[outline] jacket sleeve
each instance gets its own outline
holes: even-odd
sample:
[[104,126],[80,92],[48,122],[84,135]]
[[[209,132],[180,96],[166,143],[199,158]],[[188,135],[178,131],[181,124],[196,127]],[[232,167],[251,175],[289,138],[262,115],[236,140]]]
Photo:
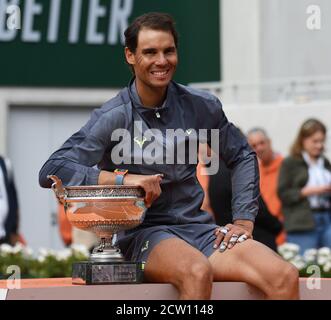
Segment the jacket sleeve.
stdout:
[[[218,129],[219,149],[219,155],[221,159],[223,159],[227,167],[231,170],[232,190],[232,201],[233,221],[241,219],[254,221],[258,211],[259,183],[259,173],[256,155],[249,145],[246,139],[243,135],[233,124],[229,122],[222,109],[222,105],[218,99],[214,99],[213,113],[211,116],[214,121],[213,128]],[[213,144],[210,140],[208,143],[213,149]],[[214,138],[217,136],[212,134],[210,138]]]
[[100,171],[96,166],[102,159],[106,150],[111,142],[111,135],[114,130],[118,128],[123,128],[125,119],[124,114],[115,110],[111,110],[104,112],[101,108],[94,111],[90,119],[85,126],[67,140],[60,149],[53,153],[40,170],[39,175],[39,182],[42,187],[50,188],[52,183],[47,177],[47,175],[57,175],[62,181],[65,186],[76,185],[97,185]]
[[286,158],[282,163],[280,170],[278,181],[278,195],[280,199],[284,205],[292,205],[302,201],[301,192],[301,187],[293,185],[293,170],[295,170],[295,168],[293,168],[292,162],[290,158]]

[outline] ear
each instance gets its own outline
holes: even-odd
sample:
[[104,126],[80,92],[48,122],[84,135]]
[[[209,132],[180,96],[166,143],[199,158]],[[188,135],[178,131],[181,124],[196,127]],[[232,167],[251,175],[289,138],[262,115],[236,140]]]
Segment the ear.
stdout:
[[127,63],[133,66],[135,63],[135,57],[134,53],[132,53],[128,47],[125,47],[125,55]]

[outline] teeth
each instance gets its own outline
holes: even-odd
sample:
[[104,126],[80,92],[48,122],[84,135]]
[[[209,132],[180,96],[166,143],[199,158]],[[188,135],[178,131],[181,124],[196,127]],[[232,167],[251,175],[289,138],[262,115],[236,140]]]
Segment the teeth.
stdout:
[[152,74],[159,76],[163,76],[167,74],[167,71],[162,71],[164,72],[152,72]]

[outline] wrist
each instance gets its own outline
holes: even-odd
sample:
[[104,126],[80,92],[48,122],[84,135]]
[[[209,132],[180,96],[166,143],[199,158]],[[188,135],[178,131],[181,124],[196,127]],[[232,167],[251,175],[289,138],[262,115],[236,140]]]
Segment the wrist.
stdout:
[[234,225],[243,227],[244,228],[250,231],[252,231],[254,227],[254,222],[249,220],[235,220],[233,223]]
[[124,185],[124,180],[125,176],[128,172],[128,170],[124,169],[116,169],[114,170],[115,176],[115,185]]
[[105,170],[101,170],[98,179],[98,185],[114,185],[115,183],[115,174],[112,172],[107,171]]

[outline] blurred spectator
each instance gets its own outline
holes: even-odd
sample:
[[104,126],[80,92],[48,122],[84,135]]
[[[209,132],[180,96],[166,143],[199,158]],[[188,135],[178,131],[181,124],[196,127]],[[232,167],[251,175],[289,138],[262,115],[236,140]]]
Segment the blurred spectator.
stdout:
[[287,241],[293,243],[300,245],[302,254],[307,248],[331,247],[331,164],[323,154],[326,135],[326,128],[323,123],[315,119],[309,119],[302,124],[297,137],[291,149],[290,156],[284,160],[280,171],[278,191],[282,202],[285,219],[285,228],[287,232]]
[[15,245],[18,242],[25,244],[24,240],[20,236],[18,232],[19,218],[19,210],[16,189],[14,181],[12,167],[9,159],[0,156],[0,243],[6,243],[11,245]]
[[[280,154],[273,151],[271,141],[265,130],[261,128],[254,128],[248,131],[247,138],[249,143],[256,153],[258,158],[260,175],[260,190],[262,197],[270,212],[282,222],[285,220],[282,212],[281,203],[277,192],[278,180],[280,168],[283,158]],[[285,242],[286,236],[284,229],[276,238],[277,245],[281,245]]]
[[[224,162],[220,158],[219,169],[217,173],[209,176],[204,174],[206,169],[202,163],[203,161],[199,162],[197,170],[197,175],[200,183],[204,190],[205,194],[204,203],[203,201],[202,209],[213,214],[215,220],[218,225],[223,226],[229,223],[232,223],[232,209],[231,202],[232,196],[231,173],[230,169],[227,168]],[[283,229],[281,222],[270,213],[261,196],[259,198],[259,210],[254,225],[253,236],[254,240],[259,241],[275,251],[277,250],[276,237]]]

